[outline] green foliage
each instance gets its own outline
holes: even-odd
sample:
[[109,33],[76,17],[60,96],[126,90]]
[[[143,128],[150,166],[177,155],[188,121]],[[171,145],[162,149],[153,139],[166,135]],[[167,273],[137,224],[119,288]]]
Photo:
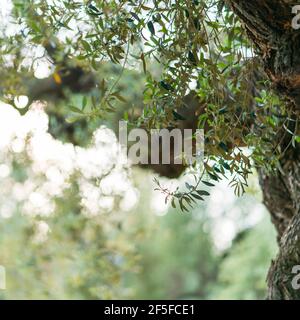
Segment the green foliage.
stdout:
[[[11,218],[0,218],[0,242],[1,246],[0,263],[6,267],[7,277],[7,290],[1,292],[1,299],[117,299],[121,298],[142,299],[264,299],[266,291],[265,279],[268,265],[276,250],[274,230],[269,220],[265,219],[252,229],[246,229],[234,240],[231,248],[220,254],[215,249],[210,228],[213,224],[207,206],[203,203],[189,215],[182,215],[178,210],[170,208],[165,216],[156,216],[151,208],[151,199],[146,187],[150,177],[138,174],[136,178],[141,192],[141,198],[139,204],[131,213],[124,216],[121,223],[117,220],[110,219],[111,215],[116,216],[115,212],[92,218],[84,216],[80,210],[77,187],[75,183],[56,200],[56,210],[49,218],[38,219],[15,213]],[[41,224],[46,222],[50,229],[48,236],[44,238],[40,228]],[[241,197],[235,205],[240,206],[248,202]]]
[[[82,97],[68,104],[63,113],[69,122],[78,122],[83,129],[89,131],[85,123],[96,123],[100,120],[110,118],[110,114],[126,109],[123,104],[134,104],[132,99],[127,100],[126,93],[132,82],[123,86],[119,85],[128,68],[140,70],[145,77],[138,75],[136,80],[139,84],[138,95],[143,95],[142,112],[135,118],[135,125],[142,125],[149,129],[169,126],[182,117],[178,111],[192,85],[196,85],[200,103],[204,110],[199,116],[198,128],[205,128],[206,176],[216,181],[227,171],[232,174],[231,184],[238,195],[243,194],[247,183],[247,179],[253,163],[268,170],[273,170],[279,167],[278,160],[284,151],[280,149],[278,141],[282,135],[289,134],[293,144],[297,143],[298,133],[290,130],[289,125],[293,120],[290,112],[283,107],[272,93],[253,51],[238,20],[222,1],[171,1],[167,0],[143,1],[89,1],[35,0],[25,1],[14,0],[12,15],[18,31],[13,35],[2,34],[1,40],[1,64],[3,71],[0,78],[2,95],[11,104],[14,96],[26,94],[26,79],[32,78],[36,63],[42,57],[33,57],[31,63],[25,63],[29,51],[42,50],[55,69],[54,78],[60,84],[59,73],[61,69],[72,66],[79,66],[87,73],[96,74],[97,85]],[[167,198],[174,203],[177,198],[183,210],[201,195],[194,192],[182,198],[180,191],[174,197]],[[102,66],[108,61],[119,67],[108,76]],[[241,148],[246,145],[252,152],[247,157]],[[160,68],[159,74],[151,67],[155,62]],[[81,144],[83,138],[76,138],[75,143]],[[13,61],[13,67],[9,64],[8,60]],[[71,96],[66,92],[65,97]]]
[[[141,234],[137,247],[140,256],[139,263],[139,271],[134,274],[130,274],[126,282],[132,286],[133,298],[138,299],[205,299],[208,295],[211,287],[217,276],[218,263],[219,259],[214,249],[212,238],[210,233],[204,230],[205,223],[209,220],[204,206],[198,207],[192,215],[182,215],[179,210],[170,208],[165,216],[156,216],[148,209],[149,205],[147,198],[147,193],[143,190],[139,204],[136,209],[139,214],[135,219],[135,224],[139,227]],[[139,184],[144,185],[145,178],[139,178]]]
[[[134,271],[135,265],[135,253],[130,243],[130,233],[125,233],[122,224],[118,226],[103,217],[89,218],[83,215],[80,211],[77,187],[74,185],[57,199],[57,209],[52,217],[47,219],[33,219],[17,213],[9,219],[0,218],[0,241],[2,250],[0,256],[1,265],[5,265],[7,274],[7,290],[3,291],[0,296],[4,299],[113,299],[126,297],[128,288],[123,284],[125,273]],[[40,226],[47,225],[51,229],[47,237],[41,233]],[[106,231],[111,228],[111,232]]]
[[266,287],[267,267],[277,249],[275,230],[272,226],[269,220],[265,218],[259,225],[252,230],[243,231],[243,235],[241,239],[237,239],[228,253],[220,264],[217,284],[212,293],[212,297],[216,299],[241,299],[246,300],[252,299],[266,299]]

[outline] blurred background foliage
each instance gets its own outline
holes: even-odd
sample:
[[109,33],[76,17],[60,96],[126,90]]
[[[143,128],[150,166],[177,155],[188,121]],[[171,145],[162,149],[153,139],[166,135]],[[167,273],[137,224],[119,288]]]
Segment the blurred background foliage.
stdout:
[[[7,290],[0,292],[0,298],[5,299],[115,299],[123,298],[138,299],[264,299],[266,290],[266,271],[271,260],[276,253],[275,233],[266,212],[262,212],[265,216],[252,226],[236,232],[232,240],[223,250],[217,247],[222,238],[215,238],[213,230],[218,217],[212,218],[209,200],[188,214],[172,208],[161,214],[152,206],[155,195],[148,192],[152,176],[136,169],[133,177],[139,192],[139,200],[130,212],[112,212],[91,217],[82,214],[76,181],[55,200],[55,210],[47,217],[33,217],[22,214],[22,206],[10,217],[0,217],[0,262],[6,267],[7,277]],[[235,198],[232,207],[239,211],[243,205],[251,209],[249,202],[259,201],[251,195],[246,195],[239,199]],[[230,193],[230,189],[226,189],[223,193],[224,200]],[[224,206],[225,216],[229,206]],[[240,219],[247,218],[243,212]]]
[[[130,169],[121,167],[121,172],[128,172],[131,182],[122,190],[116,193],[105,185],[101,190],[101,184],[107,176],[113,185],[118,185],[119,181],[113,174],[111,145],[116,141],[97,138],[96,129],[104,125],[115,130],[118,119],[127,113],[139,112],[142,88],[136,72],[126,71],[119,85],[124,87],[126,101],[119,106],[118,113],[100,120],[76,122],[66,121],[67,111],[63,104],[58,104],[56,109],[49,108],[44,111],[42,106],[24,116],[13,114],[20,123],[7,141],[1,144],[0,171],[1,178],[0,255],[0,264],[6,266],[7,278],[7,289],[0,292],[1,299],[162,299],[264,299],[266,290],[266,271],[272,258],[276,253],[275,234],[267,214],[260,204],[261,200],[256,174],[251,177],[247,194],[238,199],[227,185],[228,181],[220,188],[219,183],[209,191],[212,196],[188,213],[166,206],[163,199],[154,192],[153,173],[136,168]],[[64,167],[69,158],[59,155],[66,149],[76,159],[86,153],[83,159],[84,164],[68,170]],[[51,193],[52,170],[58,170],[63,176],[56,191]],[[109,196],[114,200],[113,205],[100,208],[98,198]],[[34,131],[27,122],[31,118],[44,128]],[[129,199],[125,192],[128,188],[138,195],[136,200]],[[38,201],[36,193],[42,193],[48,199],[34,207]],[[53,148],[53,155],[40,159],[48,148]],[[108,76],[115,71],[108,64],[103,67]],[[44,137],[34,153],[35,142],[40,136]],[[94,154],[90,152],[100,149],[99,157],[92,161]],[[119,205],[122,200],[129,203],[126,210]],[[7,121],[3,113],[2,130]],[[99,161],[106,156],[105,160],[99,168]],[[183,183],[188,178],[184,176],[178,183]],[[253,212],[257,210],[259,206],[259,218]],[[80,95],[71,99],[83,99]],[[90,188],[85,191],[85,183]]]
[[[118,185],[120,177],[113,176],[114,168],[110,166],[114,157],[110,148],[117,140],[97,137],[95,129],[101,127],[105,131],[104,125],[115,130],[118,119],[127,112],[139,112],[141,81],[132,78],[139,76],[134,72],[126,71],[120,86],[124,86],[126,100],[118,110],[119,114],[98,121],[68,122],[66,110],[63,104],[58,104],[56,109],[50,108],[44,111],[42,106],[24,116],[14,114],[19,123],[4,144],[6,115],[3,113],[1,154],[0,159],[1,190],[0,243],[0,264],[6,266],[7,278],[7,289],[0,292],[0,298],[6,299],[156,299],[264,299],[266,290],[266,271],[272,258],[276,253],[275,233],[266,212],[262,207],[257,178],[254,174],[250,180],[247,194],[240,198],[236,197],[226,181],[220,189],[219,184],[210,190],[211,196],[189,213],[182,213],[179,208],[169,208],[164,203],[164,198],[154,193],[153,173],[136,168],[130,169],[121,167],[120,171],[129,175],[131,183],[116,193],[105,183],[101,190],[101,184],[107,176],[113,186]],[[98,198],[109,196],[114,200],[114,204],[101,208]],[[65,169],[71,153],[71,162],[80,162],[74,169]],[[126,192],[128,188],[138,195],[136,200],[128,199]],[[59,180],[57,191],[51,191],[51,181]],[[115,71],[107,64],[103,70],[109,75]],[[35,125],[28,125],[29,119],[43,128],[34,131]],[[43,193],[46,198],[40,204],[37,194]],[[126,210],[119,205],[122,200],[129,203]],[[188,179],[185,175],[178,183],[183,183]],[[52,177],[57,170],[62,177]],[[53,148],[53,154],[47,155],[47,150]],[[256,205],[260,216],[256,218]],[[94,158],[99,148],[99,158]],[[73,99],[83,99],[76,95]],[[81,155],[83,164],[78,159]]]

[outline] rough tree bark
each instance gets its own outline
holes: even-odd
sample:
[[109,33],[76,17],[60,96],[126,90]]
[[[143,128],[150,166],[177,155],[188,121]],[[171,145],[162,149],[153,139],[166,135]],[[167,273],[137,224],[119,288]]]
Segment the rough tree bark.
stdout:
[[[294,113],[294,118],[291,124],[292,129],[297,130],[297,122],[300,106],[300,33],[292,28],[292,8],[296,2],[289,0],[226,0],[228,4],[234,13],[238,15],[262,59],[265,71],[274,85],[275,90],[280,94]],[[300,299],[300,290],[295,290],[292,286],[292,279],[296,276],[292,272],[293,267],[300,264],[300,147],[293,147],[290,143],[291,136],[282,139],[281,146],[282,150],[286,150],[281,160],[282,169],[277,175],[271,176],[266,175],[261,169],[259,173],[260,181],[264,197],[264,202],[270,212],[274,224],[278,232],[279,246],[279,254],[272,263],[268,276],[268,299]]]

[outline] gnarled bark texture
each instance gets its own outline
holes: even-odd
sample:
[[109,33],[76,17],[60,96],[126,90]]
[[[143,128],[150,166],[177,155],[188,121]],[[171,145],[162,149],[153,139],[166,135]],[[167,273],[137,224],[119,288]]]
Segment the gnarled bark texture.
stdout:
[[[275,89],[283,98],[294,113],[293,129],[295,129],[300,108],[300,33],[292,28],[292,8],[296,1],[284,0],[227,0],[226,2],[241,20],[250,38],[253,42],[262,58],[265,70],[273,84]],[[300,264],[300,148],[291,146],[289,142],[291,136],[281,140],[282,150],[286,150],[281,160],[282,169],[277,175],[269,176],[260,170],[259,175],[264,197],[264,202],[271,214],[272,220],[277,230],[280,247],[278,256],[272,263],[268,276],[268,299],[300,299],[300,290],[293,289],[292,280],[295,276],[292,272],[293,267]]]

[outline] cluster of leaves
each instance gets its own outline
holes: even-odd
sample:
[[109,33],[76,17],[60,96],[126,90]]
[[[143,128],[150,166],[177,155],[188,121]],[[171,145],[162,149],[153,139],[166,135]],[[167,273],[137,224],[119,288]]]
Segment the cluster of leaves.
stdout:
[[[192,86],[196,86],[199,102],[204,108],[199,117],[198,127],[205,129],[206,138],[205,145],[207,160],[204,167],[205,173],[209,178],[208,184],[212,184],[210,180],[218,181],[223,176],[231,176],[230,184],[234,187],[237,194],[243,194],[254,159],[255,164],[271,170],[278,165],[278,160],[283,151],[279,148],[278,133],[290,131],[288,124],[292,118],[270,91],[269,87],[259,69],[254,53],[238,20],[222,1],[210,0],[164,0],[142,1],[120,0],[107,1],[99,0],[90,1],[35,0],[25,1],[14,0],[14,11],[15,23],[19,25],[20,31],[15,36],[1,39],[3,44],[1,50],[11,55],[14,62],[14,74],[19,73],[27,54],[22,51],[27,45],[46,47],[45,54],[51,55],[52,63],[57,67],[71,61],[84,67],[85,71],[98,73],[99,85],[77,105],[73,105],[69,108],[72,115],[68,120],[103,118],[109,113],[115,112],[126,101],[118,85],[126,68],[142,69],[146,77],[144,92],[143,110],[137,123],[150,129],[170,126],[184,118],[178,110],[182,106],[184,98]],[[178,198],[181,207],[185,210],[184,200],[189,206],[195,200],[201,200],[205,195],[198,187],[200,183],[196,177],[196,185],[188,187],[188,193],[177,192],[166,197],[174,204]],[[106,60],[120,66],[119,74],[111,79],[101,78],[101,66]],[[4,93],[12,95],[21,94],[20,81],[15,80],[4,84]],[[151,71],[152,63],[158,63],[161,70],[159,76]],[[33,65],[21,72],[28,75],[33,73]],[[296,132],[292,132],[293,144],[300,140]],[[246,156],[243,147],[250,147],[251,153]],[[49,54],[49,43],[53,44],[54,51]]]

